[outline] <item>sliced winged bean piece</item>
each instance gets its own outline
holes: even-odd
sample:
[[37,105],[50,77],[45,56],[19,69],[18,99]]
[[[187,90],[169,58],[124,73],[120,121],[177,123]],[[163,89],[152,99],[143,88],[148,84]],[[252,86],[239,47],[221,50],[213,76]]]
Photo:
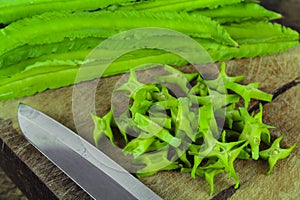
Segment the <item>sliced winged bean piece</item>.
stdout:
[[280,147],[280,143],[283,138],[283,133],[280,137],[275,140],[270,148],[259,152],[259,156],[264,159],[268,160],[269,166],[270,168],[268,172],[267,171],[267,175],[270,175],[275,165],[279,159],[283,159],[289,156],[292,151],[296,148],[296,144],[287,149],[283,149]]
[[[200,149],[200,151],[196,153],[195,158],[194,156],[194,161],[197,161],[194,165],[192,172],[192,176],[194,176],[199,165],[202,159],[200,159],[205,157],[210,158],[218,158],[222,163],[224,167],[226,172],[227,172],[231,175],[236,179],[237,179],[233,166],[233,162],[239,154],[240,152],[243,148],[240,148],[240,151],[239,151],[234,154],[230,154],[231,151],[237,146],[243,143],[244,143],[244,141],[240,141],[227,143],[223,143],[218,141],[213,137],[211,133],[209,135],[209,133],[204,136],[205,144],[205,145],[204,149]],[[195,153],[190,152],[193,154]],[[244,144],[243,147],[245,146]]]
[[133,136],[138,137],[141,131],[137,126],[137,125],[133,120],[133,119],[129,117],[129,112],[130,111],[122,113],[120,116],[114,117],[115,122],[121,134],[123,135],[126,142],[126,143],[128,142],[127,135],[127,134]]
[[210,169],[224,169],[224,165],[220,159],[216,158],[208,158],[208,161],[202,166],[197,169],[204,170],[205,173],[205,170]]
[[201,147],[197,145],[193,144],[191,144],[189,148],[189,155],[193,155],[193,164],[192,168],[190,172],[191,172],[191,177],[194,178],[195,178],[196,174],[196,171],[204,158],[203,156],[199,155],[199,152]]
[[228,82],[227,84],[226,82],[226,88],[230,89],[231,90],[240,95],[244,100],[245,107],[248,108],[249,104],[251,99],[255,99],[264,101],[271,102],[274,95],[266,93],[258,89],[258,83],[251,83],[247,85],[246,86],[235,83]]
[[167,147],[168,145],[168,143],[167,142],[163,142],[158,140],[156,140],[149,146],[148,151],[149,152],[158,151],[162,150],[162,149]]
[[[258,117],[251,117],[248,112],[245,108],[239,108],[241,113],[241,115],[244,119],[244,128],[240,136],[239,135],[239,140],[244,140],[248,142],[250,144],[251,148],[252,158],[256,161],[259,157],[259,144],[260,146],[262,132],[267,132],[269,128],[274,128],[263,123],[262,124],[261,114],[257,114]],[[262,111],[262,106],[260,111],[261,113]]]
[[208,162],[202,167],[197,168],[196,171],[196,175],[201,176],[199,177],[204,177],[209,184],[210,186],[210,196],[212,196],[214,191],[214,176],[220,173],[226,172],[225,171],[224,166],[220,160],[214,161],[208,160]]
[[214,192],[214,177],[218,174],[222,173],[225,171],[222,169],[210,169],[212,170],[207,170],[204,175],[206,180],[210,185],[210,196],[212,196]]
[[224,62],[222,62],[221,68],[219,74],[217,78],[213,80],[206,80],[206,82],[205,82],[210,90],[215,90],[223,94],[227,94],[226,85],[228,83],[234,83],[239,82],[244,79],[244,76],[229,77],[226,73],[226,63]]
[[[181,90],[186,94],[188,94],[189,90],[188,83],[189,85],[189,83],[184,75],[180,72],[174,69],[172,69],[171,73],[169,75],[161,76],[157,76],[156,79],[159,83],[164,84],[168,83],[169,84],[174,84],[180,87]],[[171,68],[170,67],[166,67],[167,70]]]
[[132,97],[132,96],[136,91],[137,90],[143,86],[144,84],[138,81],[138,80],[135,70],[131,69],[130,72],[129,78],[128,78],[127,82],[121,85],[120,87],[115,89],[115,91],[128,91],[130,95],[128,96]]
[[175,100],[177,99],[171,95],[168,90],[167,87],[163,86],[162,87],[160,92],[154,92],[152,95],[153,99],[157,101],[157,103],[164,101]]
[[98,146],[98,143],[100,139],[104,136],[108,137],[112,144],[114,144],[114,137],[112,132],[111,125],[113,118],[112,110],[110,110],[107,114],[102,117],[98,117],[92,113],[91,116],[94,122],[95,127],[94,128],[93,136],[96,146]]
[[206,134],[210,134],[212,131],[213,135],[218,136],[219,134],[218,127],[214,114],[213,110],[213,106],[210,103],[199,108],[199,112],[198,125],[199,131],[202,131],[204,138]]
[[150,119],[152,120],[159,125],[167,129],[171,129],[172,127],[171,122],[172,124],[171,118],[169,117],[162,117],[164,118],[158,117],[151,117],[150,115]]
[[150,119],[146,116],[137,113],[134,118],[134,120],[139,128],[149,134],[149,136],[154,136],[166,142],[175,147],[177,147],[181,144],[181,140],[171,135],[169,131],[166,129],[160,126],[156,123]]
[[235,180],[236,181],[235,188],[236,190],[239,186],[239,179],[235,171],[234,166],[234,160],[244,154],[240,154],[242,153],[244,148],[247,144],[246,141],[243,145],[237,148],[230,151],[229,150],[228,156],[229,154],[228,163],[228,168],[224,171],[227,171],[229,177],[233,177]]
[[140,113],[144,115],[145,115],[153,103],[152,98],[152,93],[155,92],[159,92],[160,90],[156,86],[151,84],[152,85],[147,84],[147,85],[140,86],[139,88],[135,89],[135,91],[130,91],[133,92],[130,97],[133,99],[133,103],[131,107],[130,108],[131,114],[132,112],[132,116],[135,116],[136,113]]
[[250,160],[251,158],[250,154],[245,150],[243,148],[237,158],[246,160]]
[[189,95],[203,96],[207,96],[209,92],[208,91],[207,85],[206,84],[204,80],[199,76],[197,81],[196,85],[192,87],[189,93]]
[[[271,137],[269,129],[272,128],[276,128],[273,126],[268,126],[268,128],[263,129],[261,135],[261,140],[266,144],[270,145],[271,143]],[[261,104],[259,104],[259,108],[260,110],[254,117],[259,123],[263,123],[263,105]]]
[[211,94],[207,96],[198,96],[190,95],[193,103],[197,103],[200,105],[207,105],[212,104],[214,110],[217,110],[230,104],[237,103],[239,102],[240,98],[238,95],[234,94],[230,94],[224,95],[214,91],[210,91]]
[[225,125],[229,128],[232,129],[233,127],[233,123],[238,121],[242,121],[242,117],[239,111],[237,110],[233,110],[231,111],[226,111],[225,121]]
[[123,152],[129,154],[133,155],[134,158],[136,158],[146,152],[150,146],[155,140],[155,138],[154,137],[142,138],[138,138],[140,137],[136,138],[127,143],[127,145],[123,148]]
[[151,103],[153,102],[148,100],[145,100],[141,101],[134,101],[133,105],[131,106],[130,110],[133,116],[135,116],[136,113],[139,113],[145,115],[153,103]]
[[226,143],[226,132],[224,129],[221,134],[221,141],[222,143]]
[[173,99],[175,100],[169,100],[156,102],[152,105],[154,105],[164,108],[165,110],[173,108],[178,106],[178,99]]
[[199,75],[199,73],[186,73],[188,74],[183,74],[188,82],[192,82],[193,80],[198,79]]
[[191,109],[191,103],[189,99],[187,98],[179,98],[178,101],[178,110],[176,119],[176,123],[175,132],[178,133],[179,131],[183,131],[194,143],[196,139],[196,135],[198,127],[198,121],[195,117],[199,114],[197,113],[191,112],[190,107]]
[[190,161],[189,161],[187,157],[187,153],[186,151],[179,148],[176,148],[177,155],[178,155],[180,160],[187,166],[190,168],[191,166],[192,168],[192,165]]
[[143,164],[147,165],[143,168],[137,171],[137,175],[138,177],[142,177],[152,175],[158,172],[158,171],[167,170],[171,170],[176,169],[180,167],[177,162],[171,161],[168,158],[168,150],[163,150],[156,152],[152,153],[144,154],[140,156],[135,159],[133,159],[133,162],[136,164]]
[[[216,157],[221,160],[226,170],[232,170],[228,168],[230,164],[229,161],[230,161],[229,157],[230,153],[234,147],[235,147],[241,144],[242,143],[244,143],[244,141],[240,141],[227,143],[222,143],[217,141],[215,145],[212,147],[207,147],[212,149],[211,150],[206,156],[207,157]],[[239,151],[238,153],[236,156],[240,155],[239,154]],[[234,160],[236,158],[235,156]]]

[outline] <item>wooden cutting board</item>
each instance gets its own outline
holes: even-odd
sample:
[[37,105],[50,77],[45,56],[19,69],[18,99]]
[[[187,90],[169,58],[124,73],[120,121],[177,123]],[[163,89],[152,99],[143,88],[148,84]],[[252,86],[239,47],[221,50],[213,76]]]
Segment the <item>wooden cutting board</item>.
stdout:
[[[90,102],[91,98],[81,99],[82,104],[75,103],[73,86],[54,90],[50,90],[28,97],[16,100],[0,101],[0,166],[30,199],[86,199],[90,198],[83,191],[24,139],[19,130],[17,120],[17,107],[20,102],[27,104],[47,114],[81,135],[92,143],[92,133],[93,127],[90,119],[86,112],[81,112]],[[265,175],[269,165],[264,161],[245,161],[239,160],[235,162],[235,167],[241,182],[239,189],[233,189],[234,181],[221,174],[215,178],[215,192],[213,197],[209,197],[209,185],[201,178],[192,179],[189,174],[183,174],[176,172],[161,172],[155,175],[140,180],[163,198],[172,200],[177,199],[295,199],[300,196],[300,161],[299,157],[300,153],[298,146],[287,159],[279,161],[270,176]],[[271,132],[273,137],[279,136],[282,131],[286,133],[281,145],[288,147],[295,143],[300,144],[300,83],[300,45],[284,53],[280,54],[250,59],[227,61],[227,70],[230,75],[245,75],[244,83],[260,82],[260,89],[270,93],[275,93],[275,98],[272,103],[264,104],[264,122],[278,127]],[[101,79],[96,95],[96,112],[100,115],[106,113],[110,107],[111,91],[121,75]],[[77,85],[76,91],[85,94],[98,82],[91,81]],[[110,156],[118,162],[121,159],[111,154]],[[188,65],[182,70],[189,71]]]

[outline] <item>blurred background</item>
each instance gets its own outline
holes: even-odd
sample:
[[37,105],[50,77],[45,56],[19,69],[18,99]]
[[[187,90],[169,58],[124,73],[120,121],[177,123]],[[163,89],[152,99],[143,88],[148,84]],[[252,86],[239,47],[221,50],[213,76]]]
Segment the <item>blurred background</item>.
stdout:
[[[289,27],[290,27],[300,32],[300,13],[299,15],[300,7],[300,0],[261,0],[261,4],[265,7],[271,10],[281,13],[281,14],[285,17],[277,21],[277,22]],[[0,168],[0,200],[26,200],[26,198],[13,182],[10,180]]]
[[282,19],[275,21],[277,22],[289,27],[290,27],[300,32],[300,13],[299,15],[300,7],[300,0],[261,0],[261,5],[271,10],[281,13],[284,17]]

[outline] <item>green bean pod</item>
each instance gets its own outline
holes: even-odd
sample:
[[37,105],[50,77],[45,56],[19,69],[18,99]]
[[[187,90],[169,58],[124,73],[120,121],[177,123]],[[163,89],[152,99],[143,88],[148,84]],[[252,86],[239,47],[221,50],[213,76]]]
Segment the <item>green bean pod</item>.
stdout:
[[243,2],[245,0],[225,0],[227,1],[219,0],[157,0],[151,1],[145,1],[137,2],[127,6],[122,7],[118,7],[118,9],[125,10],[140,10],[161,11],[189,11],[202,8],[208,8],[210,9],[232,4]]
[[233,46],[237,46],[237,43],[226,33],[225,29],[216,22],[207,17],[201,16],[192,16],[186,13],[182,13],[140,12],[136,11],[118,12],[100,11],[91,13],[87,12],[72,13],[56,12],[52,12],[17,21],[0,30],[0,43],[5,45],[0,45],[0,55],[24,45],[29,45],[46,44],[63,41],[66,37],[72,40],[80,38],[93,37],[107,38],[122,31],[126,31],[131,29],[149,27],[154,27],[165,28],[178,31],[191,36],[195,37],[212,39],[222,44]]
[[130,0],[90,0],[88,1],[76,0],[21,0],[2,0],[0,3],[0,23],[6,24],[25,18],[51,11],[61,11],[61,10],[69,12],[79,11],[83,11],[101,9],[108,7],[109,5],[121,3],[130,2]]
[[212,18],[212,19],[217,21],[222,24],[226,24],[236,22],[234,23],[239,23],[250,20],[258,20],[267,21],[282,18],[281,14],[268,10],[256,3],[238,3],[240,4],[236,4],[228,5],[223,7],[219,7],[215,9],[203,9],[192,11],[191,10],[191,14],[198,14]]

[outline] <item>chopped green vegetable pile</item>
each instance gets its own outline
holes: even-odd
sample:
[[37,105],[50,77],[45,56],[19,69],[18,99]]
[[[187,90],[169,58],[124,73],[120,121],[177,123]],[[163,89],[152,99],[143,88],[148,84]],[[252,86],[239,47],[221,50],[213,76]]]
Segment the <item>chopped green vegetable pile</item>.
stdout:
[[[136,28],[153,27],[165,28],[178,31],[191,37],[202,45],[209,54],[213,61],[222,61],[237,58],[248,58],[281,52],[298,45],[299,36],[297,32],[270,21],[281,17],[280,14],[268,10],[259,5],[256,1],[248,0],[142,0],[92,0],[88,1],[76,0],[1,0],[0,5],[0,52],[0,100],[23,97],[43,91],[49,88],[56,88],[95,78],[95,76],[88,76],[79,81],[75,79],[81,65],[87,62],[86,58],[97,45],[109,37],[121,32]],[[141,64],[150,63],[159,63],[175,66],[187,64],[186,60],[169,52],[156,49],[147,49],[150,51],[139,51],[135,53],[130,53],[121,60],[117,61],[109,67],[119,69],[102,73],[102,77],[124,72]],[[103,57],[110,57],[106,52]]]
[[[219,74],[217,78],[206,80],[198,73],[186,74],[167,65],[156,67],[150,70],[159,68],[161,75],[155,76],[152,82],[143,83],[138,77],[138,71],[131,70],[130,75],[125,82],[119,84],[114,91],[113,96],[117,101],[112,101],[112,106],[109,112],[102,117],[91,114],[95,124],[94,135],[94,140],[97,146],[100,140],[107,137],[113,145],[121,147],[124,153],[132,156],[132,164],[143,165],[137,172],[138,177],[148,176],[163,170],[171,170],[178,169],[182,172],[190,173],[193,178],[197,176],[204,177],[211,187],[211,196],[214,191],[214,177],[221,173],[227,173],[229,178],[234,178],[236,182],[235,188],[239,187],[239,179],[235,171],[234,164],[235,159],[256,160],[260,159],[268,160],[270,168],[267,174],[269,174],[278,160],[287,157],[296,146],[294,145],[288,149],[282,149],[279,144],[283,136],[278,137],[272,144],[269,129],[274,127],[262,123],[262,104],[258,113],[248,113],[249,102],[253,99],[270,102],[273,96],[258,89],[258,82],[245,85],[238,84],[244,77],[229,77],[225,72],[225,63],[223,63]],[[128,105],[124,110],[124,98],[128,100]],[[115,139],[120,137],[122,142]]]

